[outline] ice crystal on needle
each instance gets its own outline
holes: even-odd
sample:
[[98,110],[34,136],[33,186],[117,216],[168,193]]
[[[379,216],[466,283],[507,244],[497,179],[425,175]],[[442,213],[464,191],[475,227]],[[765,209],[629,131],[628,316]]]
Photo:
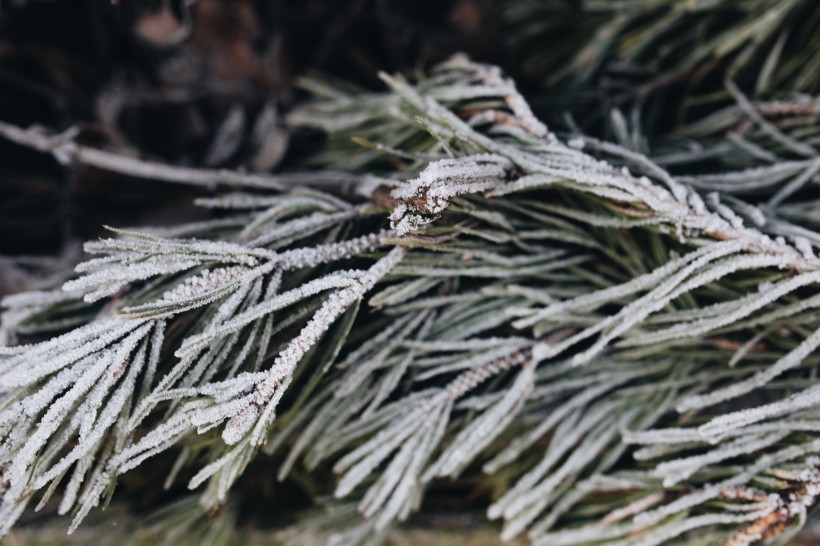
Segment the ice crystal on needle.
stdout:
[[506,158],[489,154],[481,154],[465,158],[441,160],[432,162],[421,172],[417,178],[393,190],[390,195],[400,203],[390,216],[392,226],[401,235],[415,231],[435,220],[437,214],[445,210],[452,199],[460,195],[482,192],[496,188],[509,177],[513,169],[513,164]]
[[331,294],[302,330],[279,355],[272,365],[270,375],[257,384],[250,398],[250,404],[227,422],[222,436],[229,445],[237,442],[253,425],[256,416],[263,415],[254,430],[252,442],[256,444],[261,442],[265,431],[284,389],[290,383],[295,367],[305,354],[338,317],[346,311],[355,301],[360,299],[403,258],[404,252],[403,248],[397,247],[371,267],[368,271],[349,286]]

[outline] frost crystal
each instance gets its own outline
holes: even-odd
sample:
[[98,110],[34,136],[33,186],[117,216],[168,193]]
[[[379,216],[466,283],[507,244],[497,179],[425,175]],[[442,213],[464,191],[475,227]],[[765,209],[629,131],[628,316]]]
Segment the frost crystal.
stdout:
[[459,195],[481,192],[493,189],[504,183],[511,173],[513,168],[512,163],[504,157],[487,154],[482,154],[460,159],[433,161],[421,172],[417,178],[393,190],[391,196],[401,203],[391,215],[391,225],[401,235],[415,231],[432,220],[448,206],[451,200]]

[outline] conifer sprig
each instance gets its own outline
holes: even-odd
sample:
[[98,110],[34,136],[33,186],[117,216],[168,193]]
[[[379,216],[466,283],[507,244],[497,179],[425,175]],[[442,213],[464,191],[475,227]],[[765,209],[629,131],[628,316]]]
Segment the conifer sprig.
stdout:
[[[275,188],[208,199],[201,204],[242,210],[232,235],[213,241],[192,233],[177,237],[128,233],[87,246],[103,256],[80,266],[81,276],[67,284],[73,297],[107,302],[90,323],[43,343],[2,349],[3,425],[10,431],[1,447],[6,480],[1,519],[7,530],[37,491],[54,492],[72,471],[62,499],[76,526],[113,487],[117,476],[162,451],[181,446],[183,461],[195,448],[206,464],[190,482],[192,488],[208,481],[202,503],[218,506],[259,448],[287,453],[282,478],[296,465],[331,465],[339,475],[335,496],[358,501],[358,525],[335,537],[339,544],[370,542],[419,507],[429,482],[479,470],[496,477],[502,492],[488,508],[488,517],[505,519],[504,538],[526,533],[538,544],[658,544],[673,538],[748,542],[796,528],[815,499],[819,393],[813,379],[820,328],[816,237],[772,233],[744,216],[743,192],[710,193],[632,149],[578,137],[566,143],[546,129],[499,70],[456,57],[413,83],[385,76],[391,92],[377,95],[331,93],[290,116],[291,125],[318,127],[331,133],[326,150],[313,159],[329,168],[366,170],[334,188],[291,190]],[[754,167],[724,177],[761,181],[761,192],[773,196],[796,187],[770,207],[775,213],[806,187]],[[49,314],[53,295],[8,298],[5,305],[36,308],[11,329]],[[811,232],[812,226],[793,217],[794,225]]]

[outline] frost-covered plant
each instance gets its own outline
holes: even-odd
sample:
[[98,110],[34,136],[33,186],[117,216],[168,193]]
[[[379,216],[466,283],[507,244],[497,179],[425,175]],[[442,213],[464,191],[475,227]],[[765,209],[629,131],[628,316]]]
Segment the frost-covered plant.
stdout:
[[508,63],[524,76],[542,83],[547,92],[532,96],[547,114],[559,117],[571,109],[580,121],[607,114],[613,106],[626,110],[628,104],[638,105],[644,122],[653,129],[670,130],[684,120],[692,120],[704,106],[717,107],[729,96],[724,87],[724,80],[734,80],[748,95],[764,97],[776,93],[818,93],[820,89],[820,61],[814,53],[820,45],[817,29],[820,14],[814,0],[627,0],[617,1],[515,0],[498,4],[506,42],[510,50]]
[[[413,83],[385,76],[391,93],[352,95],[314,85],[324,96],[290,116],[291,125],[317,127],[330,133],[327,147],[314,161],[336,169],[355,168],[370,174],[299,175],[300,189],[288,189],[288,179],[226,181],[250,188],[199,201],[204,206],[239,211],[232,216],[163,233],[118,232],[121,237],[87,244],[87,251],[101,255],[82,264],[64,291],[6,297],[8,337],[21,336],[26,325],[83,313],[87,323],[43,342],[2,348],[0,383],[3,389],[3,527],[8,530],[30,499],[63,490],[60,510],[74,513],[73,528],[112,491],[116,477],[171,447],[181,453],[170,478],[188,461],[208,461],[188,483],[194,489],[207,481],[201,504],[217,507],[259,449],[287,454],[279,473],[284,479],[297,464],[311,470],[330,464],[339,476],[331,514],[347,528],[333,536],[337,544],[377,543],[389,527],[417,509],[430,482],[483,472],[497,487],[488,517],[505,520],[504,538],[526,533],[536,544],[660,544],[672,539],[747,544],[797,530],[817,497],[820,393],[815,377],[820,336],[817,236],[778,232],[754,220],[762,196],[779,196],[762,214],[777,215],[808,187],[793,174],[764,184],[751,202],[741,193],[703,185],[710,177],[673,175],[638,151],[581,137],[565,142],[544,127],[500,70],[455,57]],[[769,181],[771,172],[754,168],[713,178]],[[813,234],[811,226],[792,215],[793,225]],[[66,160],[90,161],[74,148]]]

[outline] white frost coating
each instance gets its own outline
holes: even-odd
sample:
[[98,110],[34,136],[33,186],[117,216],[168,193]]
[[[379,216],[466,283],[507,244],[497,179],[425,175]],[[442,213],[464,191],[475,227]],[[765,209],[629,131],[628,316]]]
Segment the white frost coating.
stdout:
[[[449,373],[476,368],[507,357],[523,348],[527,344],[523,343],[519,345],[511,345],[501,346],[495,349],[490,349],[469,354],[459,354],[454,358],[448,358],[443,364],[430,364],[425,366],[427,369],[420,371],[416,377],[416,381],[424,381],[428,379],[445,373]],[[419,360],[413,363],[418,366],[423,363]]]
[[221,457],[204,467],[192,477],[188,484],[188,488],[192,490],[196,488],[205,481],[238,457],[242,452],[244,446],[238,446]]
[[781,264],[781,258],[776,256],[757,255],[745,256],[734,256],[709,267],[704,271],[687,280],[690,275],[726,255],[734,252],[734,248],[730,245],[723,247],[712,246],[711,250],[682,268],[667,280],[642,297],[625,306],[619,312],[576,334],[563,341],[550,346],[542,342],[537,354],[543,358],[553,357],[579,342],[601,331],[602,333],[590,348],[576,354],[571,358],[574,366],[586,363],[603,350],[608,343],[641,322],[651,314],[661,309],[681,294],[742,269],[749,269]]
[[192,425],[196,426],[199,433],[209,430],[227,419],[240,413],[248,405],[251,399],[251,394],[246,394],[238,398],[233,399],[220,403],[212,404],[190,416],[190,421]]
[[571,546],[610,539],[615,539],[635,531],[638,528],[633,524],[621,524],[608,526],[594,525],[589,525],[578,528],[573,528],[544,534],[533,540],[533,544],[537,546]]
[[12,406],[0,413],[0,426],[19,417],[21,411],[32,418],[42,411],[57,396],[75,382],[82,372],[91,362],[93,357],[87,357],[61,370],[36,392],[30,394]]
[[754,436],[740,438],[734,441],[718,447],[703,454],[663,462],[657,465],[652,474],[663,479],[664,487],[670,487],[688,478],[696,472],[707,466],[745,454],[759,451],[776,443],[788,435],[788,432],[777,432],[760,437]]
[[665,429],[655,429],[636,431],[628,431],[623,436],[623,441],[628,444],[649,445],[659,445],[668,446],[674,444],[685,444],[685,443],[702,441],[703,439],[697,431],[689,428],[667,428]]
[[16,365],[26,361],[34,356],[38,358],[47,358],[63,352],[66,346],[76,346],[93,339],[103,333],[113,324],[120,323],[113,316],[96,320],[65,333],[40,343],[10,347],[0,347],[0,349],[11,351],[0,353],[8,358],[0,359],[0,370],[5,371]]
[[663,493],[654,493],[638,499],[628,504],[613,510],[601,519],[601,525],[610,525],[627,517],[640,513],[664,500],[665,496]]
[[[784,261],[783,257],[777,255],[751,254],[728,258],[706,269],[701,273],[694,276],[661,299],[656,298],[651,307],[645,310],[640,310],[644,318],[680,296],[702,286],[709,284],[738,271],[746,270],[763,269],[769,267],[783,267]],[[656,342],[660,339],[683,337],[690,337],[729,322],[726,315],[710,321],[704,321],[695,326],[687,325],[686,330],[674,326],[666,330],[634,338],[630,344],[639,344],[643,345]],[[742,317],[763,306],[769,300],[761,300],[747,306],[733,310],[736,316]],[[614,339],[615,334],[610,330],[598,340],[593,348],[584,353],[590,353],[595,347],[600,348],[603,339]],[[803,276],[795,278],[797,282],[811,282],[808,278]],[[576,361],[588,359],[587,354],[576,355]],[[625,330],[623,323],[613,330],[619,329],[621,334]],[[630,322],[635,323],[633,318]]]
[[293,210],[304,208],[316,208],[330,212],[348,204],[335,200],[323,199],[313,195],[296,195],[292,194],[276,195],[253,194],[237,192],[210,198],[198,198],[193,202],[197,205],[208,208],[229,209],[255,209],[282,206],[287,207]]
[[30,291],[7,295],[0,299],[0,303],[3,307],[9,308],[44,307],[71,300],[80,297],[82,294],[78,292],[65,291],[60,289],[45,291]]
[[743,247],[742,243],[735,241],[727,241],[708,245],[668,262],[655,270],[635,278],[625,283],[571,299],[551,304],[525,319],[520,319],[512,324],[517,328],[526,328],[561,313],[583,310],[591,310],[612,301],[618,300],[637,292],[653,288],[662,282],[667,282],[666,278],[670,275],[677,272],[687,265],[706,256],[723,256],[740,251]]
[[[141,369],[144,364],[146,349],[145,338],[154,324],[146,324],[139,330],[121,342],[116,348],[110,368],[90,392],[86,399],[75,411],[72,420],[80,423],[79,441],[83,442],[84,438],[88,435],[95,423],[98,411],[109,391],[127,370]],[[132,358],[132,353],[139,344],[137,355]]]
[[67,413],[80,397],[90,390],[110,365],[118,363],[114,359],[123,358],[123,354],[133,349],[139,341],[143,339],[150,329],[151,325],[145,325],[125,339],[119,350],[111,349],[106,350],[93,365],[86,369],[76,382],[65,394],[55,401],[41,419],[36,430],[30,437],[11,462],[8,472],[13,489],[19,490],[26,483],[28,470],[35,459],[38,451],[42,448],[64,420],[68,417]]
[[687,202],[692,209],[696,214],[703,215],[707,214],[707,209],[705,203],[697,192],[693,190],[689,190],[687,198]]
[[576,137],[571,139],[566,143],[569,147],[577,150],[581,150],[585,147],[586,143],[583,137]]
[[353,361],[355,367],[350,367],[346,377],[340,381],[333,394],[335,399],[349,395],[359,387],[370,375],[376,368],[384,364],[385,360],[401,341],[405,339],[412,332],[417,329],[421,322],[426,318],[424,312],[415,316],[409,315],[406,320],[396,322],[402,325],[401,329],[395,330],[391,328],[385,329],[388,331],[393,330],[388,340],[380,350],[365,360]]
[[[493,473],[497,471],[503,466],[512,462],[525,450],[543,437],[555,427],[568,423],[574,424],[577,419],[576,413],[578,409],[624,381],[620,380],[604,385],[598,385],[587,389],[574,396],[557,408],[535,428],[524,435],[516,439],[483,467],[484,473]],[[493,508],[493,513],[501,514]],[[546,465],[553,464],[547,460]],[[554,447],[550,447],[551,451],[555,451]]]
[[399,202],[390,217],[392,227],[401,235],[415,231],[433,220],[435,216],[445,210],[453,198],[464,194],[481,192],[493,189],[504,183],[510,176],[513,170],[513,164],[506,158],[491,154],[478,154],[464,158],[433,161],[416,178],[393,190],[390,195]]
[[492,337],[490,338],[473,338],[455,341],[441,340],[420,341],[416,340],[409,340],[401,342],[404,347],[415,349],[421,352],[464,351],[471,351],[497,348],[502,346],[519,347],[529,343],[528,339],[521,337]]
[[174,355],[180,358],[184,358],[195,353],[212,340],[239,330],[246,325],[275,311],[283,308],[324,291],[336,288],[344,288],[356,283],[358,275],[353,272],[341,272],[328,275],[308,282],[298,287],[274,296],[268,300],[253,306],[246,310],[233,316],[230,320],[217,324],[202,333],[186,338]]
[[743,410],[728,413],[714,418],[698,428],[699,433],[708,441],[715,441],[727,433],[735,429],[748,426],[763,420],[800,411],[807,408],[817,407],[820,403],[820,386],[813,386],[779,401]]
[[[550,140],[554,139],[545,126],[532,112],[527,102],[517,90],[514,81],[509,78],[504,78],[499,67],[492,65],[481,64],[470,62],[464,55],[456,55],[446,62],[449,67],[467,69],[480,81],[487,86],[492,94],[503,96],[507,104],[521,127],[537,138]],[[474,84],[469,86],[459,86],[460,90],[469,91],[478,87]]]
[[[89,242],[83,246],[88,253],[121,254],[127,258],[143,257],[153,255],[168,255],[182,257],[187,256],[202,261],[223,261],[230,260],[243,265],[252,266],[257,264],[259,258],[268,258],[274,256],[271,251],[223,241],[213,241],[193,239],[167,239],[145,234],[109,228],[127,238],[107,239]],[[76,269],[79,273],[86,271],[96,262],[90,261],[78,265]]]
[[232,283],[240,279],[249,269],[244,266],[228,266],[230,267],[217,268],[212,270],[206,269],[197,275],[186,278],[181,284],[167,291],[160,297],[159,302],[166,303],[174,303],[191,299],[217,287]]
[[[0,387],[19,387],[33,384],[50,374],[55,372],[89,355],[105,348],[132,331],[142,326],[145,322],[144,320],[122,321],[115,319],[103,319],[100,326],[102,331],[100,336],[77,346],[72,346],[67,343],[55,357],[44,361],[36,346],[12,361],[19,366],[0,376]],[[20,366],[25,362],[26,366]],[[106,324],[108,328],[103,329]]]
[[82,291],[87,293],[84,297],[85,302],[93,302],[114,294],[127,284],[138,280],[142,280],[161,275],[166,275],[187,270],[199,265],[198,261],[190,259],[180,259],[165,257],[152,257],[138,263],[132,263],[125,267],[107,268],[90,273],[75,280],[69,281],[64,284],[64,289],[68,291]]
[[817,451],[820,447],[820,440],[814,440],[803,445],[790,446],[773,453],[762,455],[755,462],[724,481],[708,485],[703,488],[686,494],[654,510],[646,511],[636,515],[633,520],[633,526],[640,528],[654,525],[672,515],[703,504],[718,497],[728,490],[744,484],[751,480],[759,473],[775,467],[779,464],[784,463]]
[[[414,491],[418,491],[420,474],[424,465],[441,439],[445,431],[452,405],[446,397],[434,396],[431,400],[434,404],[429,408],[428,419],[418,419],[409,426],[415,431],[401,446],[383,473],[368,490],[359,506],[360,511],[367,517],[375,517],[375,526],[380,529],[385,528],[393,519],[405,517],[413,503]],[[355,467],[345,477],[355,474]]]
[[[644,345],[687,337],[693,337],[716,329],[722,326],[736,322],[743,318],[801,287],[811,285],[820,282],[820,270],[802,274],[773,285],[761,294],[750,297],[737,299],[744,304],[735,309],[710,319],[702,319],[691,322],[677,324],[669,328],[641,336],[628,345]],[[754,255],[748,255],[736,259],[733,268],[744,269],[753,269],[780,265],[780,258],[776,256]],[[672,294],[676,297],[692,286],[700,283],[703,278],[711,279],[714,275],[710,275],[708,271],[694,279]],[[727,274],[721,271],[721,277]]]
[[231,416],[223,430],[222,437],[226,444],[231,445],[238,443],[255,424],[261,412],[260,406],[255,404],[248,404],[237,413]]
[[580,418],[580,412],[576,412],[560,423],[550,442],[550,448],[539,462],[527,472],[499,499],[488,507],[487,514],[490,519],[496,519],[502,516],[513,515],[519,512],[527,500],[522,498],[524,494],[533,490],[557,463],[595,427],[599,425],[601,421],[612,409],[612,404],[599,404]]
[[[152,316],[177,313],[209,304],[245,283],[268,273],[274,268],[285,270],[317,265],[369,252],[381,246],[383,240],[390,232],[368,234],[357,239],[286,251],[279,254],[273,251],[234,244],[205,241],[165,239],[123,231],[130,239],[111,239],[87,245],[88,251],[110,253],[107,257],[90,260],[78,266],[77,270],[88,274],[63,285],[74,294],[86,292],[85,300],[94,301],[113,294],[131,282],[185,271],[206,263],[225,263],[229,266],[209,269],[187,279],[157,300],[125,309],[125,313],[135,316]],[[276,228],[277,233],[286,227],[298,231],[300,237],[308,234],[303,229],[316,222],[309,218],[300,219]],[[333,217],[322,218],[322,223],[334,222]],[[293,222],[308,223],[291,226]]]
[[359,208],[352,209],[331,213],[315,213],[294,219],[267,229],[260,235],[246,242],[251,247],[259,247],[270,245],[281,247],[308,236],[330,226],[337,225],[345,221],[354,218],[360,214]]
[[277,357],[273,364],[270,376],[258,384],[254,396],[254,404],[261,406],[267,404],[252,433],[251,441],[256,445],[262,443],[264,433],[273,417],[274,411],[291,380],[296,366],[304,355],[320,338],[323,333],[355,302],[360,299],[369,291],[403,259],[407,249],[395,247],[362,275],[357,275],[354,283],[329,296],[328,300],[319,308],[309,322]]
[[[45,360],[65,353],[67,347],[78,347],[91,342],[117,325],[128,326],[113,317],[106,317],[92,322],[45,342],[15,347],[16,351],[7,358],[0,361],[0,373],[4,374],[15,367],[24,364],[40,360]],[[90,353],[99,349],[90,349]]]
[[373,355],[375,352],[380,351],[385,344],[390,342],[391,338],[412,320],[412,316],[399,317],[381,331],[371,338],[365,341],[357,348],[353,351],[340,363],[336,366],[342,369],[346,368]]
[[[506,429],[528,398],[534,386],[535,366],[526,366],[520,371],[513,384],[506,392],[501,400],[468,425],[450,442],[450,446],[426,472],[423,478],[425,482],[437,477],[449,476],[455,477],[494,439]],[[518,362],[524,361],[524,355],[519,355]]]
[[[244,408],[232,416],[228,421],[223,432],[223,439],[230,445],[235,443],[256,423],[253,437],[257,442],[261,442],[262,432],[267,429],[268,419],[272,419],[272,412],[299,362],[307,351],[319,340],[322,335],[351,305],[368,291],[402,259],[406,251],[400,247],[396,247],[363,274],[346,277],[342,274],[337,274],[340,280],[344,279],[343,288],[337,292],[331,293],[328,298],[302,330],[282,351],[275,360],[266,378],[259,382],[250,398],[250,404],[256,407],[251,409]],[[290,292],[296,300],[305,297],[302,290],[307,284]],[[329,277],[314,282],[319,287],[316,292],[332,287],[320,282]],[[243,317],[239,323],[248,323]],[[228,328],[230,323],[226,323],[223,328]],[[261,413],[262,418],[257,420]]]
[[[424,466],[443,437],[454,402],[480,383],[522,361],[524,354],[507,357],[461,374],[444,389],[436,389],[416,394],[421,396],[411,402],[412,395],[404,399],[405,403],[396,406],[398,411],[387,425],[371,438],[338,461],[334,468],[335,472],[345,472],[338,485],[335,494],[339,498],[348,494],[394,452],[398,450],[385,471],[368,491],[360,506],[366,515],[377,516],[376,526],[385,527],[392,519],[405,517],[413,506],[413,491],[418,491],[422,480],[421,474]],[[519,375],[508,401],[515,405],[519,401],[519,396],[530,389],[534,375],[532,370]],[[498,407],[485,413],[486,419],[483,429],[492,422],[503,427],[503,410]],[[481,442],[490,434],[476,431],[482,434]]]
[[439,406],[445,402],[445,397],[437,393],[424,401],[413,406],[389,426],[381,430],[369,440],[339,460],[334,467],[335,472],[346,472],[338,484],[334,494],[338,498],[346,496],[380,464],[386,458],[419,428],[420,424],[425,422],[424,416],[429,415]]
[[[722,239],[742,241],[748,252],[765,251],[782,254],[791,269],[807,270],[820,268],[816,259],[805,263],[805,259],[791,247],[774,243],[755,229],[746,228],[728,211],[726,220],[718,213],[697,213],[688,202],[689,191],[681,182],[702,186],[710,184],[722,189],[733,173],[723,173],[708,182],[702,177],[680,177],[676,180],[643,155],[606,143],[595,143],[596,147],[629,160],[659,178],[668,186],[668,190],[642,179],[623,175],[610,165],[557,143],[540,147],[556,153],[543,154],[527,152],[518,147],[489,137],[475,131],[455,114],[430,97],[425,97],[404,81],[382,76],[396,93],[442,125],[489,152],[507,157],[528,174],[551,175],[563,179],[562,186],[628,202],[642,202],[646,205],[682,236],[684,232],[714,236]],[[788,168],[782,169],[782,165],[764,168],[770,170],[781,168],[785,177],[804,169],[810,162],[791,162]],[[754,169],[736,174],[736,178],[743,184],[754,175]],[[422,216],[408,221],[407,229],[415,229],[425,222]],[[574,154],[571,161],[557,161],[554,157],[565,158],[568,153]],[[400,205],[395,213],[401,217],[408,209]]]
[[94,462],[94,454],[93,453],[83,457],[77,464],[74,469],[58,506],[58,515],[66,515],[71,509],[75,503],[86,474],[91,468]]
[[734,228],[739,229],[743,227],[743,220],[730,208],[720,202],[720,195],[716,192],[707,193],[707,200],[712,207],[718,214],[729,222]]
[[297,269],[310,266],[314,266],[356,256],[373,251],[384,245],[384,239],[391,236],[392,232],[387,229],[376,233],[368,234],[358,238],[310,247],[301,248],[284,251],[277,256],[274,261],[277,267],[284,270]]
[[196,389],[199,394],[212,397],[219,402],[226,401],[236,397],[244,393],[248,393],[253,386],[266,376],[266,372],[256,372],[254,373],[244,372],[224,381],[208,383]]
[[759,227],[764,227],[767,222],[766,216],[760,208],[752,206],[748,210],[749,215],[753,222]]
[[145,346],[144,343],[140,350],[133,360],[125,378],[105,405],[97,420],[95,411],[88,411],[81,426],[79,439],[77,445],[55,465],[35,478],[30,486],[36,489],[46,486],[49,481],[57,478],[76,461],[80,460],[83,456],[93,452],[95,447],[115,421],[127,400],[132,394],[137,375],[140,373],[145,362]]
[[642,534],[639,539],[630,542],[632,546],[655,546],[666,543],[673,538],[678,537],[691,530],[712,525],[731,525],[749,521],[753,521],[770,513],[768,509],[738,515],[722,514],[708,514],[690,517],[664,525]]
[[148,392],[152,385],[160,357],[165,334],[166,324],[165,320],[158,320],[150,342],[150,351],[146,371],[143,382],[143,393]]
[[575,475],[588,465],[601,456],[601,452],[612,442],[617,432],[612,423],[605,423],[606,430],[597,429],[587,437],[577,450],[570,454],[565,462],[553,473],[544,480],[512,502],[503,513],[508,521],[501,534],[502,539],[508,540],[516,536],[526,528],[554,500],[554,492],[564,479]]
[[181,436],[192,430],[191,416],[197,414],[205,405],[204,401],[187,402],[182,411],[174,413],[165,421],[114,456],[109,463],[109,468],[117,469],[117,473],[121,474],[137,466],[144,460],[162,451],[159,447],[165,444],[173,443]]
[[704,395],[693,395],[681,401],[678,405],[677,410],[683,412],[693,409],[707,407],[742,395],[764,386],[778,376],[787,371],[799,365],[820,346],[820,329],[817,329],[796,348],[770,366],[757,373],[749,379],[735,382],[726,387]]
[[190,283],[186,282],[165,293],[160,299],[142,305],[123,308],[123,314],[133,317],[149,317],[153,318],[177,314],[213,303],[219,299],[228,296],[228,300],[219,306],[218,314],[222,321],[235,311],[238,304],[246,296],[254,281],[259,282],[262,277],[270,272],[273,267],[273,263],[267,262],[256,268],[248,269],[241,267],[216,269],[211,273],[205,272]]
[[811,260],[816,259],[811,242],[805,237],[799,236],[794,238],[794,243],[795,247],[803,256],[807,260]]

